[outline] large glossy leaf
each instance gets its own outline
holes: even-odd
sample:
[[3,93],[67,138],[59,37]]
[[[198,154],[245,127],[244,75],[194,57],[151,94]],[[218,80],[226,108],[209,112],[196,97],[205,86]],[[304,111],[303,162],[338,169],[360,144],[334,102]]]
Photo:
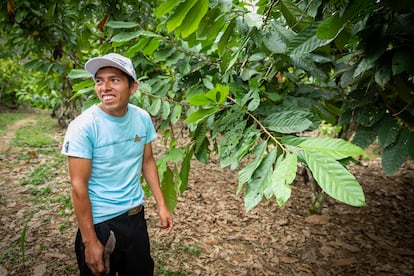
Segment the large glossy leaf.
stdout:
[[355,110],[354,111],[354,120],[361,125],[367,127],[371,127],[382,119],[386,113],[386,107],[383,105],[379,104],[375,105],[371,104],[372,105],[362,107]]
[[265,194],[268,199],[273,194],[276,198],[277,202],[279,206],[284,207],[291,194],[291,184],[296,177],[297,165],[297,155],[294,153],[290,154],[287,154],[285,158],[283,155],[278,158],[278,161],[272,175],[272,180],[269,186],[265,189]]
[[215,103],[211,98],[207,97],[207,95],[205,94],[194,94],[188,99],[188,103],[194,105],[194,106],[198,106],[211,105]]
[[291,55],[304,55],[310,53],[316,49],[320,47],[324,46],[330,43],[334,39],[328,39],[322,40],[317,38],[315,33],[316,33],[317,26],[315,24],[308,27],[304,30],[296,35],[290,42],[288,46],[289,51]]
[[302,30],[314,22],[313,18],[306,14],[306,12],[299,8],[293,1],[287,0],[281,0],[280,3],[280,8],[283,15],[289,25],[292,29],[296,31],[300,31]]
[[291,31],[280,25],[275,22],[271,22],[272,31],[264,35],[263,42],[267,49],[268,49],[272,52],[277,54],[282,53],[286,53],[287,49],[287,46],[289,43],[293,38],[295,34]]
[[401,131],[397,140],[394,144],[384,149],[382,156],[382,166],[383,170],[386,175],[391,175],[398,170],[401,166],[406,160],[408,156],[408,146],[409,134],[408,130]]
[[327,18],[321,23],[320,24],[317,30],[317,37],[320,39],[329,39],[333,38],[339,34],[339,32],[346,26],[344,26],[342,18],[339,17],[339,13],[337,13]]
[[382,147],[386,148],[390,145],[395,142],[398,136],[398,134],[400,130],[399,126],[396,120],[389,115],[387,114],[381,122],[377,132],[378,140]]
[[197,1],[198,0],[185,0],[185,1],[179,4],[174,12],[168,20],[166,24],[167,28],[167,30],[169,33],[173,31],[178,27],[181,25],[187,14]]
[[299,157],[304,161],[311,171],[315,179],[324,192],[335,199],[343,202],[352,206],[356,206],[358,207],[366,205],[365,200],[364,193],[358,182],[352,174],[336,160],[316,151],[307,150],[299,153]]
[[252,126],[253,127],[246,128],[243,132],[243,134],[239,142],[233,150],[231,150],[229,155],[219,161],[222,167],[230,166],[231,171],[232,170],[236,169],[239,165],[240,160],[244,157],[253,145],[255,143],[256,143],[260,135],[260,131],[255,128]]
[[305,150],[310,150],[317,151],[327,156],[337,160],[360,155],[362,155],[366,152],[363,149],[349,142],[342,139],[333,138],[327,137],[319,137],[321,138],[313,137],[309,137],[307,138],[303,138],[302,142],[297,145],[299,147]]
[[307,118],[307,113],[299,111],[285,111],[281,112],[275,113],[267,117],[264,122],[265,124],[270,130],[285,134],[301,132],[306,130],[312,125],[312,121]]
[[157,116],[161,109],[161,106],[162,102],[160,98],[155,98],[152,102],[150,107],[149,110],[149,111],[152,116]]
[[170,119],[171,123],[175,124],[176,123],[180,120],[182,111],[182,106],[179,104],[175,104],[173,108],[173,110],[170,115]]
[[254,172],[260,164],[264,156],[264,153],[267,147],[267,143],[266,141],[262,141],[253,149],[252,154],[256,156],[255,157],[253,161],[252,161],[246,166],[238,172],[238,188],[237,193],[240,193],[242,189],[244,183],[246,183],[252,176]]
[[128,28],[134,28],[138,26],[139,25],[135,22],[131,22],[117,21],[109,21],[107,24],[107,26],[115,29]]
[[168,0],[166,1],[158,6],[159,7],[155,8],[155,14],[157,18],[159,18],[164,15],[172,11],[181,1],[179,0]]
[[231,162],[231,158],[229,158],[234,151],[239,142],[243,135],[244,130],[247,122],[244,120],[242,120],[237,123],[233,125],[231,125],[221,137],[219,144],[219,151],[220,165],[222,168],[228,166]]
[[198,0],[195,4],[187,14],[181,25],[180,25],[178,29],[182,37],[185,38],[187,37],[196,31],[202,19],[205,15],[207,13],[209,2],[208,0]]
[[198,124],[196,129],[195,130],[192,135],[192,138],[195,142],[195,151],[199,151],[199,150],[203,145],[206,138],[207,130],[208,132],[207,122],[205,122],[201,124]]
[[246,193],[244,201],[245,205],[245,210],[248,212],[253,208],[262,200],[264,191],[271,182],[272,180],[273,165],[275,161],[277,156],[276,149],[274,149],[268,153],[262,161],[259,166],[255,171],[252,177],[247,184]]
[[189,151],[187,146],[187,150],[182,161],[181,165],[180,174],[179,174],[181,181],[181,185],[179,188],[179,192],[182,193],[185,191],[188,186],[189,172],[190,172],[191,164],[192,157],[193,157],[194,150],[193,146]]
[[373,5],[373,2],[367,1],[353,0],[349,0],[347,6],[343,12],[337,12],[331,16],[326,18],[318,27],[317,35],[319,39],[330,39],[336,36],[345,28],[348,21],[354,17],[359,15],[365,9],[370,5]]
[[352,141],[354,144],[359,146],[363,148],[366,148],[372,144],[375,140],[377,136],[376,130],[364,127],[359,127],[356,132],[354,136]]
[[207,109],[203,109],[197,110],[197,111],[190,114],[184,121],[184,122],[189,123],[194,123],[196,124],[201,121],[207,119],[207,117],[208,117],[216,113],[221,110],[218,108],[215,107]]
[[218,43],[218,52],[221,56],[225,51],[226,46],[227,47],[229,40],[234,30],[236,22],[235,20],[232,20],[228,26],[227,27],[224,33],[221,37]]
[[161,187],[167,207],[170,211],[174,210],[177,204],[177,193],[175,189],[174,179],[174,175],[172,171],[168,168],[167,168],[163,175],[162,181],[161,183]]
[[407,145],[408,153],[411,160],[414,160],[414,132],[410,132],[408,136],[408,140]]
[[73,79],[84,79],[89,78],[91,77],[90,73],[85,70],[81,69],[72,69],[68,75],[68,78]]

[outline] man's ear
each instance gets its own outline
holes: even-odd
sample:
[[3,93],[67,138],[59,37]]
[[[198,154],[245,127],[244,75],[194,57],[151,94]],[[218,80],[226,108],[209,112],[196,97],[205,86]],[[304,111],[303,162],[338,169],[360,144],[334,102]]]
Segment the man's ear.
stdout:
[[138,88],[138,86],[139,86],[137,81],[136,81],[131,85],[130,90],[130,95],[134,94]]

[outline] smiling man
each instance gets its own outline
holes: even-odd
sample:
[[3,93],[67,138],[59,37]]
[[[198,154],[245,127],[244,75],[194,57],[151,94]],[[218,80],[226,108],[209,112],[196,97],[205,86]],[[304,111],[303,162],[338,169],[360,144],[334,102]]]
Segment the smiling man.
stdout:
[[150,247],[144,211],[144,193],[140,181],[141,173],[145,177],[157,204],[161,224],[169,234],[173,227],[173,218],[167,207],[161,191],[157,167],[153,156],[151,142],[156,138],[156,132],[150,117],[146,111],[129,103],[129,98],[138,87],[135,71],[131,59],[115,53],[111,53],[101,57],[92,58],[85,64],[85,68],[91,75],[95,82],[95,91],[101,103],[89,108],[72,121],[68,127],[61,152],[67,156],[72,189],[72,197],[75,213],[79,227],[75,242],[75,247],[80,275],[98,275],[104,272],[114,275],[153,275],[154,264],[150,254]]

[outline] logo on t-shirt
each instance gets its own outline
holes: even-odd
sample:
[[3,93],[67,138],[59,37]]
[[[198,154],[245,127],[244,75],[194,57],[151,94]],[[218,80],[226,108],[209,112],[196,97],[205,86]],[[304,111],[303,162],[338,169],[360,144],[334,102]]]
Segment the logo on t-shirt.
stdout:
[[139,142],[140,140],[140,138],[137,134],[134,139],[134,142]]
[[67,152],[68,154],[69,148],[69,142],[68,140],[65,144],[64,149],[66,154]]

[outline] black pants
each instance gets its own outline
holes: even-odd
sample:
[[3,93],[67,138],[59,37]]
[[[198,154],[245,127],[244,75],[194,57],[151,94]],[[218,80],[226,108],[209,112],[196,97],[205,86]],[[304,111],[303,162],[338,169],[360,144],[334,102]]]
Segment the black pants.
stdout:
[[[99,239],[104,246],[108,238],[110,229],[114,232],[116,239],[116,245],[110,259],[111,275],[116,275],[117,271],[119,276],[141,276],[153,275],[154,267],[154,263],[150,253],[150,245],[146,221],[144,215],[144,207],[140,212],[134,215],[129,215],[126,213],[117,217],[95,225],[95,230]],[[75,249],[79,268],[81,276],[92,275],[91,271],[85,262],[85,256],[84,254],[85,248],[82,242],[80,231],[78,229],[75,242]]]

